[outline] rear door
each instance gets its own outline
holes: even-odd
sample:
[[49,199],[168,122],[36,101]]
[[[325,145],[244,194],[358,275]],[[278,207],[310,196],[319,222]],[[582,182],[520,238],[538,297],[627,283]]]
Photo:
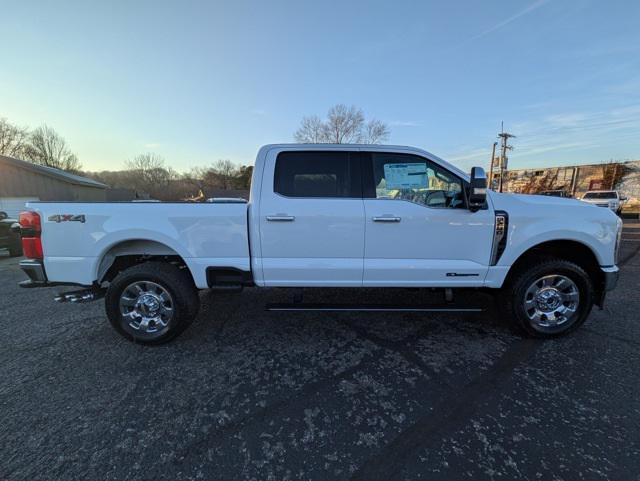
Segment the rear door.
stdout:
[[482,286],[488,269],[493,239],[494,214],[491,207],[473,212],[467,210],[463,192],[464,184],[463,180],[431,160],[418,155],[399,153],[373,152],[363,154],[363,173],[366,239],[363,286]]
[[362,286],[364,246],[364,212],[360,166],[360,153],[356,150],[299,151],[281,151],[275,150],[268,154],[262,181],[259,214],[260,238],[260,251],[265,286]]

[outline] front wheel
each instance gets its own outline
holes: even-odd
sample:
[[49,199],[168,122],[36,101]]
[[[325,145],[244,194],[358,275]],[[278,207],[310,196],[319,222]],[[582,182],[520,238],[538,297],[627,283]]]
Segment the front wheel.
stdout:
[[110,322],[117,332],[128,339],[143,344],[160,344],[169,341],[186,329],[197,314],[199,307],[199,299],[195,285],[188,271],[172,264],[157,262],[148,262],[133,266],[119,273],[109,285],[105,298],[105,306]]
[[509,285],[505,286],[499,300],[502,310],[518,330],[531,337],[548,338],[564,335],[576,329],[584,323],[592,308],[594,295],[592,282],[589,276],[580,266],[565,260],[553,258],[546,258],[535,264],[520,270]]

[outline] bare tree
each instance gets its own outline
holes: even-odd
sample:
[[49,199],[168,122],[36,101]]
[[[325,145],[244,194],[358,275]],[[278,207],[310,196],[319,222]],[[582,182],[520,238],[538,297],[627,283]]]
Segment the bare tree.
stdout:
[[316,116],[304,117],[299,128],[294,134],[295,141],[302,143],[333,143],[337,144],[348,143],[378,143],[388,139],[390,132],[388,126],[382,122],[374,119],[366,123],[363,110],[354,106],[348,107],[343,104],[337,104],[330,109],[325,122]]
[[386,141],[390,135],[390,131],[387,125],[380,121],[375,119],[373,119],[366,124],[364,136],[365,136],[363,143],[368,144],[377,144]]
[[59,169],[71,172],[79,172],[81,168],[81,164],[75,154],[71,152],[67,145],[65,140],[53,129],[45,125],[34,130],[30,135],[28,143],[24,148],[24,155],[26,159],[36,164]]
[[328,140],[332,143],[340,144],[345,143],[358,143],[362,141],[362,131],[364,123],[364,115],[362,110],[354,106],[348,107],[342,104],[338,104],[329,110],[328,117],[325,129],[326,129]]
[[0,118],[0,155],[4,155],[19,158],[23,156],[25,147],[29,138],[29,132],[27,128],[19,127],[8,122],[6,118]]
[[302,119],[300,128],[294,133],[295,140],[300,143],[320,143],[327,142],[325,126],[324,122],[319,117],[314,115],[314,116],[305,117]]
[[233,188],[234,179],[238,176],[238,167],[228,159],[221,159],[214,163],[211,169],[214,173],[218,175],[222,182],[223,189],[229,189]]
[[164,197],[162,194],[171,181],[177,177],[177,173],[170,168],[165,166],[165,162],[164,158],[154,153],[145,153],[137,156],[132,159],[125,162],[127,169],[131,174],[131,185],[134,189],[147,192],[156,197]]
[[202,167],[192,167],[189,172],[182,174],[182,180],[189,185],[193,187],[198,191],[204,191],[208,187],[205,182],[205,177],[207,169]]
[[240,166],[236,178],[236,188],[241,189],[250,189],[252,176],[253,172],[253,166]]

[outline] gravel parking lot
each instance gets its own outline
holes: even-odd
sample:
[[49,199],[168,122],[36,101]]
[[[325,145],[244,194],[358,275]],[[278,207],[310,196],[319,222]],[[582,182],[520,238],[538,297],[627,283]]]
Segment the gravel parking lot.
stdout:
[[[54,289],[20,290],[16,283],[24,278],[16,260],[0,254],[0,472],[1,480],[125,480],[238,480],[333,479],[376,480],[535,479],[640,480],[640,254],[640,223],[625,225],[619,288],[609,296],[604,311],[595,310],[585,326],[566,338],[543,342],[518,338],[492,310],[480,315],[273,313],[263,311],[265,302],[288,302],[291,291],[247,289],[241,294],[202,293],[202,311],[193,326],[172,343],[152,349],[121,340],[106,321],[102,301],[78,306],[53,303]],[[305,291],[306,302],[340,296],[381,298],[378,291],[318,292]],[[382,295],[411,302],[425,293],[417,290],[385,291]],[[475,302],[483,294],[469,293],[469,302]]]

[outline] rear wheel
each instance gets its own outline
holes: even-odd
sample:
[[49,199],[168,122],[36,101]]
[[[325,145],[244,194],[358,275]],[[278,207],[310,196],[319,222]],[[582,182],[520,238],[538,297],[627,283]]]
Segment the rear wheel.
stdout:
[[105,298],[105,305],[108,317],[112,325],[120,334],[129,339],[142,344],[159,344],[169,341],[186,329],[197,314],[199,307],[199,299],[196,288],[188,271],[171,264],[156,262],[150,262],[133,266],[119,273],[109,286]]
[[593,285],[589,276],[580,266],[565,260],[553,258],[547,258],[534,265],[521,269],[512,281],[504,289],[499,302],[504,312],[519,331],[531,337],[548,338],[566,334],[574,330],[584,323],[590,312],[593,304]]

